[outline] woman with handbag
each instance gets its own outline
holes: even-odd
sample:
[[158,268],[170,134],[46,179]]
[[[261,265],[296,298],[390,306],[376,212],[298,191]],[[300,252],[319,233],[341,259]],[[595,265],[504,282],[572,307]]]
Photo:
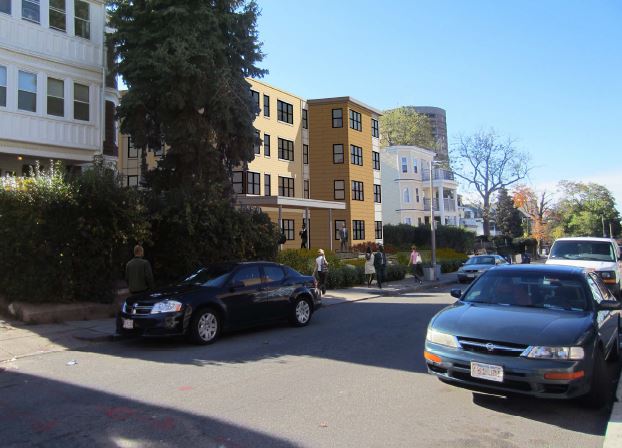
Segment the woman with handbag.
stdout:
[[412,247],[412,252],[411,252],[408,265],[412,267],[412,273],[417,283],[422,284],[422,281],[420,277],[422,260],[421,256],[416,249],[415,244]]
[[326,290],[326,280],[328,273],[328,262],[326,259],[323,249],[319,249],[317,258],[315,260],[315,264],[314,271],[313,275],[318,279],[318,286],[322,294],[325,294]]
[[368,287],[370,287],[373,280],[375,274],[374,261],[374,257],[372,251],[371,246],[368,246],[365,256],[365,264],[364,271],[366,278]]

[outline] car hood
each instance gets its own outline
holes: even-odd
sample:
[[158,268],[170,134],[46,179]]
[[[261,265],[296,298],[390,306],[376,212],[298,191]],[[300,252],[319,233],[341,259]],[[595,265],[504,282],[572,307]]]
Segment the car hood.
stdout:
[[432,327],[437,330],[457,336],[484,340],[527,345],[575,345],[592,325],[592,315],[588,312],[575,312],[513,306],[492,305],[458,302],[436,315],[432,322]]
[[467,265],[461,266],[460,270],[486,270],[491,268],[495,266],[496,265],[486,264],[470,264],[472,265]]
[[551,259],[549,258],[546,262],[546,264],[551,265],[561,265],[579,267],[587,268],[593,270],[599,271],[610,270],[617,270],[617,265],[613,262],[594,261],[586,260],[579,260],[557,259]]
[[174,299],[179,297],[196,291],[200,289],[212,289],[210,288],[206,288],[199,285],[194,285],[180,284],[162,288],[147,292],[135,295],[129,297],[126,301],[130,305],[136,302],[144,303],[146,304],[151,303],[151,304],[159,302],[166,299]]

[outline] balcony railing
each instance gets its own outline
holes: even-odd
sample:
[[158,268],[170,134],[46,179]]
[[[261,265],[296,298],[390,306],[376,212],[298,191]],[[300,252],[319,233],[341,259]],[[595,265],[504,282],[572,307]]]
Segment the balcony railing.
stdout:
[[[423,201],[424,206],[424,210],[429,211],[430,211],[430,199],[424,198]],[[434,199],[433,202],[434,211],[439,211],[438,199]]]
[[444,210],[447,212],[455,212],[456,210],[455,200],[451,198],[444,198],[443,200]]
[[[433,180],[454,180],[454,175],[451,171],[440,168],[433,169]],[[425,168],[422,172],[422,181],[430,181],[430,170]]]

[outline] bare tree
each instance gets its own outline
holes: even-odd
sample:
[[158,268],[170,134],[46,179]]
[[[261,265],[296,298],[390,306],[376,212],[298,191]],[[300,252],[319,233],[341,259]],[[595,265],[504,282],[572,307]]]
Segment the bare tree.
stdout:
[[527,153],[519,151],[514,147],[515,141],[509,138],[502,142],[493,130],[487,132],[481,131],[469,136],[461,136],[457,145],[451,152],[455,175],[474,187],[483,200],[483,228],[484,234],[487,238],[490,233],[489,223],[491,199],[496,192],[513,184],[525,178],[531,169],[529,164],[530,160]]

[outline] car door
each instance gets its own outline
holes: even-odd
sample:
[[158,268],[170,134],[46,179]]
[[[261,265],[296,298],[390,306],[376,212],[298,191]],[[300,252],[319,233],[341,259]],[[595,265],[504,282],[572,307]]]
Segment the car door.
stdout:
[[277,265],[264,264],[263,266],[266,297],[267,317],[273,319],[281,319],[287,317],[290,310],[290,304],[289,300],[291,295],[295,288],[294,282],[288,278],[284,270],[281,266]]
[[[599,335],[602,341],[606,344],[606,348],[609,349],[610,345],[614,339],[618,330],[617,319],[617,313],[607,310],[599,310],[596,312]],[[613,296],[611,296],[608,290],[599,277],[595,273],[590,273],[587,278],[596,306],[604,300],[613,300]]]
[[222,299],[227,311],[229,321],[231,326],[238,327],[247,326],[255,324],[265,320],[265,300],[262,296],[263,286],[260,268],[258,264],[241,265],[233,274],[226,287],[226,292]]

